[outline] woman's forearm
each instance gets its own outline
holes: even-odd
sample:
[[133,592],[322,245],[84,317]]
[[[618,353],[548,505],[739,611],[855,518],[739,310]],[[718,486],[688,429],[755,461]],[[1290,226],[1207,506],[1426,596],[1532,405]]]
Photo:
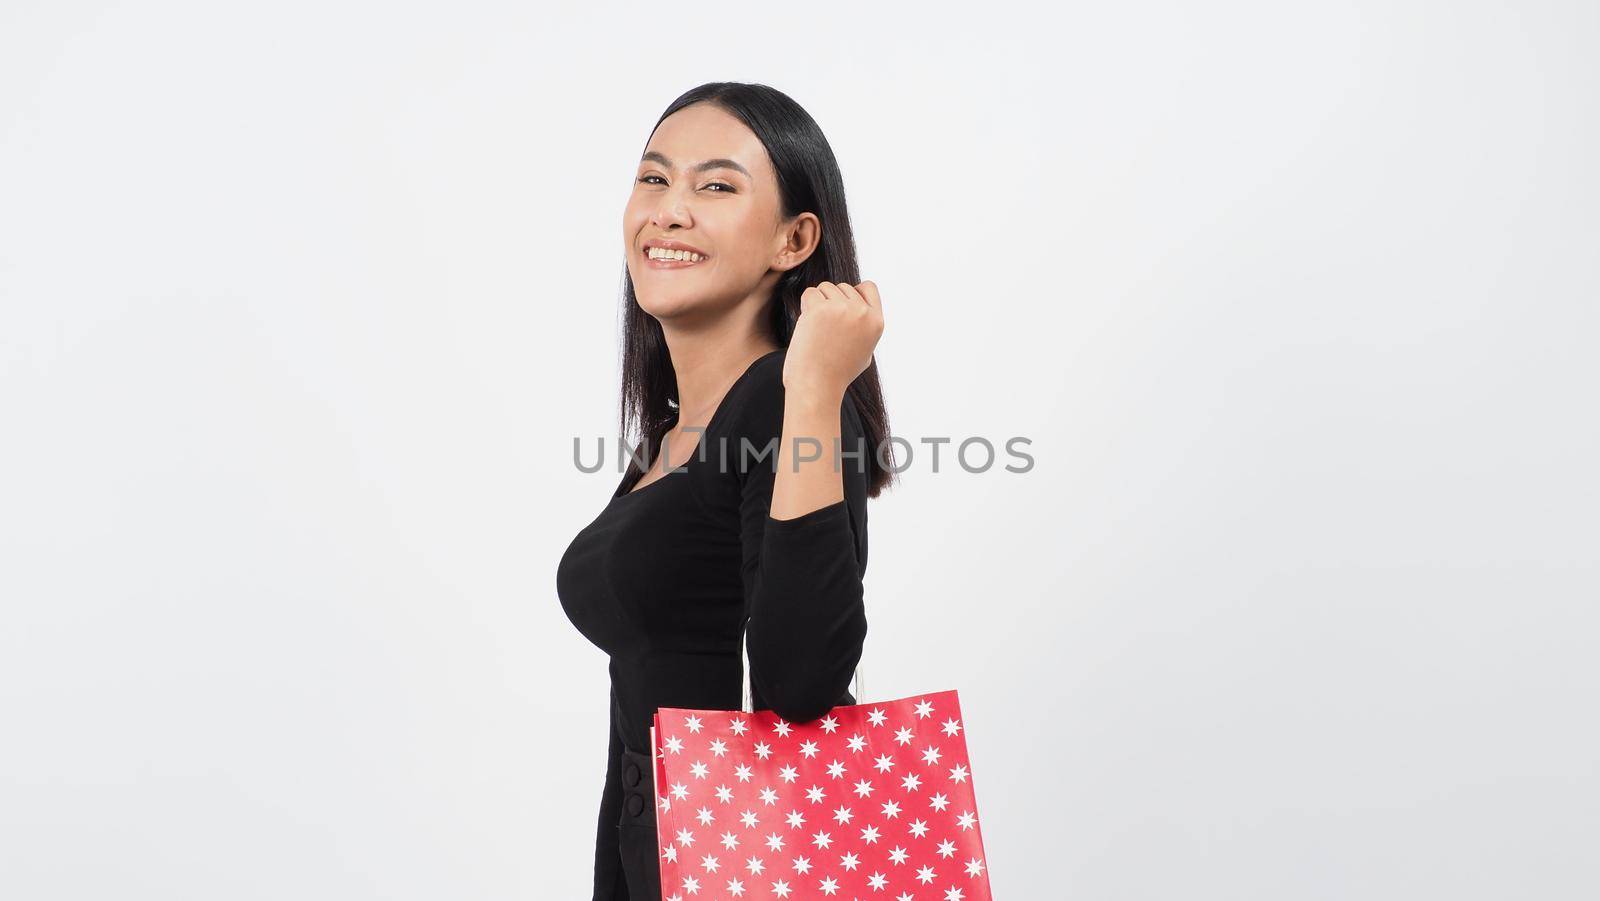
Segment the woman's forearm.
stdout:
[[[844,500],[843,466],[855,464],[854,459],[836,455],[835,448],[842,440],[841,412],[845,397],[845,389],[821,385],[798,385],[785,391],[782,437],[778,448],[770,514],[773,519],[788,520]],[[858,450],[843,446],[840,453]]]

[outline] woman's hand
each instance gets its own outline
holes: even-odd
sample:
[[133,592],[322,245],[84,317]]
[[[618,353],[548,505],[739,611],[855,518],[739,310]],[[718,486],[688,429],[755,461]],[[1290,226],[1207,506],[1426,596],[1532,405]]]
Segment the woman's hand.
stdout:
[[824,282],[803,292],[800,299],[801,309],[785,358],[783,377],[786,392],[800,391],[828,397],[842,397],[850,385],[871,363],[874,349],[884,329],[881,302],[877,287],[871,280],[857,286],[841,283]]

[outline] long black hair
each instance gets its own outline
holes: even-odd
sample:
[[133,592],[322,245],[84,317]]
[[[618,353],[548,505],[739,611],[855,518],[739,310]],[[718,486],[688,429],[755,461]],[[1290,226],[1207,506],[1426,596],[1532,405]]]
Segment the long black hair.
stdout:
[[[821,220],[821,238],[818,247],[803,263],[785,272],[772,293],[764,323],[777,346],[787,348],[801,310],[800,297],[805,290],[822,282],[859,284],[860,274],[841,173],[828,141],[812,117],[788,95],[767,85],[716,81],[697,86],[675,99],[660,116],[655,127],[672,114],[694,103],[710,103],[738,118],[761,140],[777,174],[782,215],[789,218],[809,210]],[[654,460],[664,435],[677,420],[678,387],[661,324],[638,305],[632,278],[624,265],[623,342],[620,427],[625,436],[637,422],[645,460]],[[875,357],[846,391],[864,425],[868,463],[868,497],[876,497],[894,479],[893,452]],[[638,469],[637,462],[629,461],[630,472]]]

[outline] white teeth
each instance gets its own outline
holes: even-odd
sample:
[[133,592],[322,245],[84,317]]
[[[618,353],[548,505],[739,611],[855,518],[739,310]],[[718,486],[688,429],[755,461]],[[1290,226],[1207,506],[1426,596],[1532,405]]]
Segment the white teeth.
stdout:
[[648,258],[659,260],[686,260],[692,262],[697,262],[704,258],[700,255],[688,251],[674,250],[667,250],[657,247],[650,247],[647,252]]

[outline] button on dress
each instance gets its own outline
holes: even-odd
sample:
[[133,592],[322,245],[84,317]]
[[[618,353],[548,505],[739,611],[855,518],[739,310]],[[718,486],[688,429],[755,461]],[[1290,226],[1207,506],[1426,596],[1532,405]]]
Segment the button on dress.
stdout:
[[633,492],[641,471],[631,465],[597,517],[575,535],[557,568],[557,592],[565,613],[581,634],[609,656],[609,737],[606,775],[600,801],[594,865],[594,901],[660,899],[649,731],[657,707],[739,710],[744,676],[739,643],[747,618],[753,706],[797,723],[812,722],[837,705],[856,703],[848,690],[867,632],[862,586],[867,562],[867,493],[871,460],[861,418],[848,395],[842,403],[840,467],[845,499],[785,521],[769,516],[785,402],[782,375],[786,349],[775,350],[755,360],[726,392],[687,463]]

